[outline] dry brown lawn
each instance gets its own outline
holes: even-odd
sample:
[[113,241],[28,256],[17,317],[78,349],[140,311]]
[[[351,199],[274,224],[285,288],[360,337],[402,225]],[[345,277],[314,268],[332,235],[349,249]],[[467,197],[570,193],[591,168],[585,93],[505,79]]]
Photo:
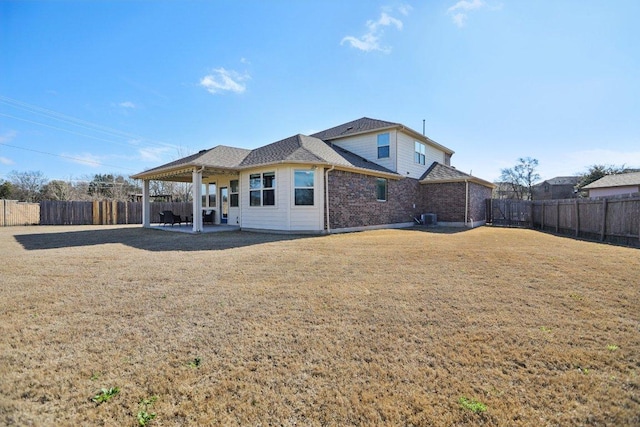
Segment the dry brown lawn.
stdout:
[[[299,426],[389,425],[418,426],[482,425],[498,426],[640,425],[640,250],[572,240],[526,230],[483,228],[458,233],[388,230],[318,237],[265,235],[240,232],[192,235],[129,227],[50,227],[0,228],[0,425],[85,425],[136,426],[138,413],[158,414],[148,426],[206,425]],[[459,404],[461,396],[483,403],[487,411],[477,413]],[[111,386],[121,391],[103,404],[90,399]],[[139,402],[156,396],[158,400],[146,406]]]

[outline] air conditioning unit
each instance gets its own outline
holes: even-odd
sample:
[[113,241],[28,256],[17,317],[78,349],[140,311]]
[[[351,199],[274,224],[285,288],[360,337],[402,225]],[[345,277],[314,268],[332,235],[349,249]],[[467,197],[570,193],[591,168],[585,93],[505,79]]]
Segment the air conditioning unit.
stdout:
[[427,213],[421,215],[421,219],[423,224],[426,225],[436,225],[437,223],[437,215],[434,213]]

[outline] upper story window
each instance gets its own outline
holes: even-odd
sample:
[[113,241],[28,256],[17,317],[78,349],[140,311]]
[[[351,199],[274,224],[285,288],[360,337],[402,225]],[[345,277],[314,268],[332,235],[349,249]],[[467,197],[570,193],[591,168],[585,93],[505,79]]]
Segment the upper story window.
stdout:
[[415,145],[414,162],[421,165],[425,165],[426,159],[426,146],[423,144],[417,141],[415,141]]
[[386,201],[387,199],[387,179],[381,178],[377,178],[376,181],[376,196],[378,201]]
[[312,170],[294,170],[294,204],[297,206],[314,206],[314,184],[315,172]]
[[378,159],[385,158],[390,158],[390,138],[389,133],[385,133],[377,135],[377,155]]
[[237,180],[231,180],[230,183],[230,207],[238,207],[239,205],[239,181]]
[[275,189],[276,183],[275,176],[275,172],[266,172],[261,174],[259,173],[250,175],[250,206],[275,206]]

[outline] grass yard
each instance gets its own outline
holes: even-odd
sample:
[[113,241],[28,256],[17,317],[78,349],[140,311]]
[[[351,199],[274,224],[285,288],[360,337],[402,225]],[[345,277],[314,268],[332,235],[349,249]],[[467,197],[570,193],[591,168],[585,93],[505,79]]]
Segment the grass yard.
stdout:
[[467,425],[508,426],[640,426],[640,250],[572,240],[527,230],[483,228],[458,233],[388,230],[318,237],[280,236],[236,232],[192,235],[129,227],[0,227],[0,425],[31,425],[180,426],[184,425],[317,426],[371,425],[436,426]]

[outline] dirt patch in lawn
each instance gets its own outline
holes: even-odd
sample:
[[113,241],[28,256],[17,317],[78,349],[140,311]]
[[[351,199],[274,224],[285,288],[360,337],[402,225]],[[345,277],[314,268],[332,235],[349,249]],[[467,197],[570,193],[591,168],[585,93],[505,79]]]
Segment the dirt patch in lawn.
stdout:
[[640,254],[639,250],[578,241],[525,230],[484,228],[458,233],[436,233],[407,230],[384,230],[322,237],[280,236],[239,232],[191,235],[130,227],[17,227],[0,229],[0,424],[15,425],[310,425],[532,425],[640,425]]

